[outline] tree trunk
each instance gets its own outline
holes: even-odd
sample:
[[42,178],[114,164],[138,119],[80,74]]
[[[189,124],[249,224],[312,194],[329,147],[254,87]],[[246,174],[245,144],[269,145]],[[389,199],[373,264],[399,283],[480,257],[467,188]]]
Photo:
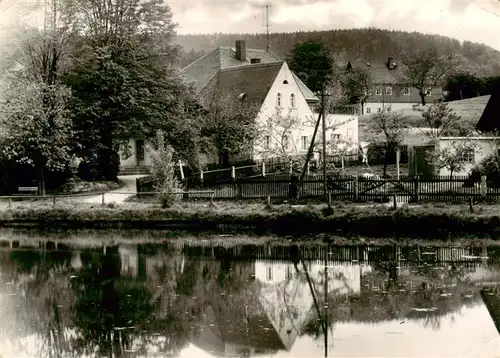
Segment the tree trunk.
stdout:
[[41,169],[39,173],[39,194],[43,196],[44,196],[46,192],[45,188],[45,184],[44,169]]
[[426,101],[425,100],[426,95],[422,90],[421,92],[420,90],[419,95],[421,99],[421,103],[423,107],[424,106],[426,105]]
[[385,154],[383,169],[383,178],[385,179],[387,176],[387,168],[390,156],[391,150],[391,145],[388,143],[387,145],[386,143]]

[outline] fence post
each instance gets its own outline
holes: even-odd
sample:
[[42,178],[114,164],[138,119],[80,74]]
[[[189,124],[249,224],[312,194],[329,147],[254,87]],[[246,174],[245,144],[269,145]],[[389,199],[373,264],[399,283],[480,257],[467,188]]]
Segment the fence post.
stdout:
[[353,200],[354,202],[358,201],[359,197],[359,189],[358,184],[359,184],[358,180],[358,176],[354,176],[352,180],[353,192]]
[[344,156],[342,153],[341,158],[341,166],[343,172],[344,169]]
[[9,194],[8,203],[8,207],[11,208],[12,206],[12,200],[10,195]]
[[136,193],[137,195],[140,191],[140,186],[141,188],[140,183],[140,178],[136,178]]
[[307,164],[306,171],[306,175],[309,176],[310,176],[310,161],[308,161]]
[[53,199],[53,203],[55,206],[56,202],[56,197],[54,194]]
[[236,179],[236,175],[235,168],[234,166],[231,166],[231,176],[232,180],[235,180]]
[[262,163],[262,176],[265,177],[266,175],[266,166],[264,160]]
[[203,181],[203,170],[201,170],[200,173],[200,179],[202,183]]
[[102,196],[102,205],[105,205],[105,194],[103,191]]
[[394,193],[393,198],[393,209],[395,209],[396,211],[397,207],[397,197]]
[[415,202],[419,202],[420,201],[419,194],[419,185],[420,179],[419,175],[416,175],[414,179],[414,200]]
[[481,196],[484,198],[487,196],[487,177],[485,176],[481,176],[480,189]]
[[290,176],[293,175],[293,164],[291,160],[289,163],[289,170]]
[[182,163],[182,162],[180,159],[178,163],[180,172],[181,180],[184,181],[185,179]]

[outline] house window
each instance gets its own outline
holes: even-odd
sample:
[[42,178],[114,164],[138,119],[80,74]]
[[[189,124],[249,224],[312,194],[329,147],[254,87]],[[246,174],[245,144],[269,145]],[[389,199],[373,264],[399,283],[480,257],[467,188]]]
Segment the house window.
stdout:
[[353,130],[352,128],[348,128],[347,131],[347,138],[348,140],[352,140],[353,136]]
[[475,151],[473,148],[469,148],[463,152],[462,155],[462,161],[466,163],[475,163]]
[[382,92],[381,88],[376,88],[375,91],[375,95],[381,95],[382,93]]
[[276,103],[277,107],[282,107],[282,94],[280,93],[279,92],[276,96]]
[[386,95],[392,95],[392,87],[388,86],[387,88],[386,86],[386,92],[385,90]]
[[301,139],[301,146],[302,150],[307,150],[308,148],[308,137],[306,136],[302,136]]
[[379,106],[377,109],[377,112],[381,112],[382,110],[381,106],[380,108]]
[[388,105],[386,108],[388,113],[389,112],[391,111],[391,105]]
[[271,139],[270,135],[266,135],[265,138],[265,149],[270,149]]
[[289,137],[286,135],[284,135],[282,141],[282,145],[284,150],[288,150],[289,148]]
[[405,87],[403,90],[403,95],[408,96],[410,95],[410,89],[409,87]]
[[366,108],[366,113],[369,114],[371,113],[371,108],[369,107]]
[[341,140],[341,134],[334,133],[332,134],[331,135],[331,140],[332,142],[336,142]]
[[267,267],[266,273],[266,277],[268,281],[269,281],[273,280],[273,274],[272,267]]
[[290,266],[287,266],[286,271],[286,280],[288,280],[292,279],[292,270]]
[[426,95],[432,95],[432,90],[429,88],[425,90]]
[[296,99],[295,94],[292,93],[290,96],[290,106],[293,108],[297,107],[296,106]]

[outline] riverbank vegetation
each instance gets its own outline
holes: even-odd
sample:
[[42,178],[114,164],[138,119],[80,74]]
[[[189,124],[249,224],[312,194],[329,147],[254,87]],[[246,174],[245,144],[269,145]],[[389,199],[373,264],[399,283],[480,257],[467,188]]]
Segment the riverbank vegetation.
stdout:
[[397,209],[384,205],[363,205],[336,203],[329,209],[325,204],[293,205],[288,203],[276,205],[259,202],[181,202],[164,209],[157,204],[126,203],[122,205],[74,204],[65,203],[55,204],[49,202],[20,202],[12,203],[12,207],[0,212],[0,223],[5,226],[31,226],[72,228],[195,229],[193,230],[251,232],[259,234],[271,234],[300,236],[325,233],[341,236],[354,237],[397,237],[443,239],[449,239],[459,236],[496,239],[500,237],[500,210],[496,205],[475,205],[472,214],[468,205],[431,204],[410,206],[406,205]]

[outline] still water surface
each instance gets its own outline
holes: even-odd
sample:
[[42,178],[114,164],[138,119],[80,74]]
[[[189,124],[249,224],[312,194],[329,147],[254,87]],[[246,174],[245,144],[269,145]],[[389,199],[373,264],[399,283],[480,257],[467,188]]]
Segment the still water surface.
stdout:
[[78,244],[77,233],[70,241],[47,239],[27,232],[15,239],[0,237],[0,357],[356,357],[500,357],[500,336],[493,319],[500,320],[500,247],[410,247],[361,245],[353,246],[296,246],[280,244],[250,245],[231,245],[231,237],[224,242],[174,240],[155,244],[148,243]]

